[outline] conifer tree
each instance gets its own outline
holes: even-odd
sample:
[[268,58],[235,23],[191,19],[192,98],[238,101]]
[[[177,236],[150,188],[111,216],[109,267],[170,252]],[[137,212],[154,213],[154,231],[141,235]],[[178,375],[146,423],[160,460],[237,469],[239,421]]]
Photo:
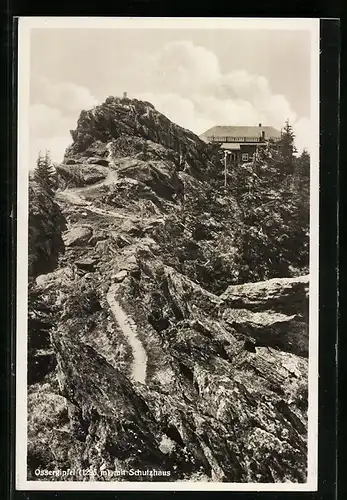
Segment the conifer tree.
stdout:
[[297,152],[295,145],[295,135],[292,127],[287,118],[284,128],[283,127],[281,138],[278,145],[281,157],[281,161],[282,167],[286,173],[293,174],[294,170],[295,155]]
[[49,152],[46,151],[45,155],[39,154],[37,159],[37,163],[34,172],[34,180],[48,193],[53,194],[55,186],[55,170],[52,163]]
[[45,155],[39,154],[32,178],[29,181],[29,232],[28,236],[29,250],[29,276],[36,276],[43,273],[51,271],[56,265],[59,254],[63,252],[64,248],[62,237],[62,232],[65,227],[65,220],[59,206],[55,201],[56,175],[48,150]]
[[267,147],[260,150],[257,158],[251,167],[236,170],[234,183],[231,187],[232,192],[243,212],[243,228],[237,240],[239,276],[240,282],[261,280],[277,277],[291,276],[307,272],[308,265],[309,223],[309,191],[310,157],[306,150],[300,156],[296,155],[296,150],[294,142],[295,137],[291,126],[287,120],[280,141],[269,141]]
[[298,156],[296,163],[296,174],[297,178],[301,179],[306,185],[308,184],[310,176],[310,156],[307,150],[305,149],[304,148],[300,156]]

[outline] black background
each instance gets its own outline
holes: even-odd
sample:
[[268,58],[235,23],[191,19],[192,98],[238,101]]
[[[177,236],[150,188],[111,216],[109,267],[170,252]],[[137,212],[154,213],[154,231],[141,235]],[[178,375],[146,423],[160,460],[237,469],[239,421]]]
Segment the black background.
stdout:
[[[275,7],[265,0],[249,7],[242,5],[242,13],[233,4],[233,12],[226,12],[226,5],[215,1],[199,5],[198,13],[192,5],[148,1],[136,1],[118,6],[117,12],[105,12],[101,5],[84,0],[79,6],[77,2],[47,4],[43,7],[31,2],[26,5],[22,2],[13,1],[5,7],[2,22],[2,37],[0,43],[2,61],[1,70],[1,135],[2,150],[0,208],[1,212],[0,241],[0,264],[3,271],[1,282],[1,310],[3,317],[1,332],[1,353],[2,357],[0,382],[2,419],[0,455],[1,498],[12,498],[16,500],[57,498],[62,500],[80,498],[84,500],[103,498],[116,500],[189,498],[194,499],[221,498],[234,500],[331,500],[344,497],[342,487],[344,468],[343,463],[342,426],[339,432],[340,451],[339,458],[341,473],[340,495],[336,493],[337,471],[337,374],[335,345],[337,340],[337,306],[338,224],[337,219],[339,192],[338,164],[343,164],[346,140],[342,142],[338,152],[340,118],[339,113],[340,22],[337,18],[341,15],[337,2],[316,1],[314,7],[307,2],[297,1],[285,5],[277,0]],[[24,15],[131,16],[246,17],[321,17],[334,19],[321,20],[320,74],[320,325],[319,360],[319,488],[317,492],[176,492],[52,492],[27,492],[14,490],[15,376],[15,347],[14,343],[15,325],[16,241],[16,120],[16,23],[12,16]],[[339,393],[342,397],[344,382],[341,377]],[[341,195],[340,210],[345,202]]]

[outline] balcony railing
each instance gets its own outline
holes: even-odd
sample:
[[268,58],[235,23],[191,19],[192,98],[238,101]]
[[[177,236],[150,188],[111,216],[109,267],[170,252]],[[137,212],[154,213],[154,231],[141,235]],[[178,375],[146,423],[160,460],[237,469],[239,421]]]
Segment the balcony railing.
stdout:
[[237,137],[223,136],[225,137],[219,136],[210,136],[206,139],[210,142],[218,142],[222,143],[229,142],[237,142],[235,143],[244,142],[264,142],[265,140],[266,139],[258,136],[256,137]]

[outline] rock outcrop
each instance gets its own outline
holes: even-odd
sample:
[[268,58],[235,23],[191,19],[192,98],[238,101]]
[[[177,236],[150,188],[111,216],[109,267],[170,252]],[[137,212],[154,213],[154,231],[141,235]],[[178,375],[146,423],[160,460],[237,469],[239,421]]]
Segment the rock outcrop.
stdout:
[[295,278],[275,278],[265,281],[267,282],[248,283],[240,285],[229,286],[221,296],[224,304],[229,307],[241,309],[251,309],[258,311],[269,309],[289,314],[293,313],[295,314],[306,311],[309,286],[309,276],[303,276]]
[[271,279],[265,282],[251,283],[240,285],[231,286],[221,295],[222,307],[222,318],[239,331],[252,338],[256,345],[265,345],[279,348],[284,351],[306,356],[308,355],[308,298],[309,276],[294,278]]
[[[211,188],[221,173],[219,153],[192,133],[174,124],[147,103],[136,100],[108,98],[103,105],[82,113],[72,134],[73,142],[65,155],[61,185],[57,198],[68,223],[63,239],[66,249],[55,272],[36,278],[36,290],[51,322],[42,338],[54,359],[29,386],[29,421],[28,476],[34,480],[34,468],[93,468],[94,476],[82,480],[147,481],[306,482],[307,434],[308,333],[307,329],[308,277],[272,279],[265,282],[238,284],[235,256],[241,209],[230,194]],[[157,469],[171,474],[158,476],[114,476],[112,470]],[[87,172],[87,166],[104,169],[99,176],[86,178],[73,172]],[[39,336],[33,348],[36,354],[42,347]]]
[[140,156],[142,160],[146,161],[151,158],[157,159],[164,157],[167,162],[173,162],[179,169],[187,167],[190,172],[205,178],[208,170],[213,167],[210,157],[211,148],[193,133],[176,125],[163,115],[142,101],[110,98],[92,110],[82,112],[78,121],[76,130],[71,131],[73,142],[65,157],[76,162],[82,158],[84,163],[86,157],[105,156],[105,143],[112,141],[115,162],[119,156]]

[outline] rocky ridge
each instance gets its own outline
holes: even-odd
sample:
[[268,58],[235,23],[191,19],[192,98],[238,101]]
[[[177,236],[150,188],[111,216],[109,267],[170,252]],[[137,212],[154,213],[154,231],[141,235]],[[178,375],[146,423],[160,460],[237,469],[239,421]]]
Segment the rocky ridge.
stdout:
[[68,224],[63,236],[65,250],[55,271],[36,277],[36,287],[49,319],[48,351],[41,353],[39,375],[29,387],[29,428],[28,477],[34,479],[34,468],[94,468],[99,476],[82,479],[106,480],[100,471],[132,468],[170,470],[169,477],[123,477],[116,480],[260,482],[304,482],[306,478],[307,446],[307,385],[308,351],[307,313],[309,276],[281,278],[255,283],[237,284],[237,273],[233,261],[240,208],[233,197],[222,192],[212,195],[211,182],[219,182],[221,172],[220,153],[192,133],[174,124],[147,103],[136,100],[109,98],[102,105],[81,114],[62,165],[57,167],[60,187],[55,195]]

